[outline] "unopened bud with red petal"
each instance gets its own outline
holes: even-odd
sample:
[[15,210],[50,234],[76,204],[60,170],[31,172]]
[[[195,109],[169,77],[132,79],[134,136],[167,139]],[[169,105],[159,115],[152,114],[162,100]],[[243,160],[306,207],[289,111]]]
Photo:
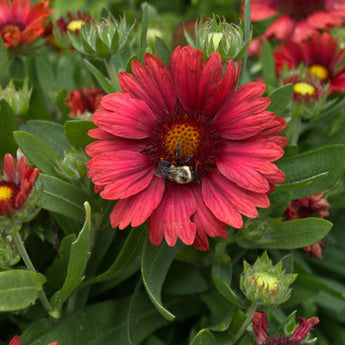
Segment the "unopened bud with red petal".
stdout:
[[[25,157],[20,157],[17,162],[11,154],[7,153],[4,158],[3,167],[3,171],[0,175],[0,228],[6,229],[6,234],[11,234],[11,229],[16,232],[18,229],[18,225],[24,222],[31,220],[38,212],[40,208],[40,198],[42,190],[34,187],[35,184],[39,175],[39,169],[28,166],[27,162]],[[11,224],[15,225],[15,229],[11,225]]]
[[108,58],[124,47],[127,42],[130,31],[133,27],[128,27],[125,16],[118,21],[110,15],[108,18],[103,18],[99,23],[93,22],[90,25],[86,23],[82,26],[79,32],[79,36],[77,37],[69,32],[67,32],[69,38],[74,48],[84,55],[91,57]]
[[275,265],[274,266],[266,251],[262,256],[257,259],[253,266],[251,266],[244,260],[244,270],[240,279],[240,287],[242,291],[250,301],[266,305],[273,304],[277,305],[286,301],[290,296],[291,291],[290,286],[296,278],[298,274],[287,274],[282,268],[282,261]]

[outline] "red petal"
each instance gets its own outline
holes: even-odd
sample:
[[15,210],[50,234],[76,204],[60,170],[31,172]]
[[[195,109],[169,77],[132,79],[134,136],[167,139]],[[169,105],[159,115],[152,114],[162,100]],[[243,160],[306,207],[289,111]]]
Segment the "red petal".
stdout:
[[147,157],[139,153],[131,151],[120,151],[116,152],[105,152],[94,157],[86,164],[89,168],[88,177],[99,187],[104,186],[101,196],[106,199],[113,200],[125,198],[138,193],[148,187],[154,175],[154,167],[151,166]]
[[197,200],[196,206],[197,208],[195,213],[192,217],[192,221],[196,226],[196,236],[194,241],[193,246],[200,250],[209,250],[209,244],[207,236],[214,237],[218,236],[226,238],[226,225],[222,222],[217,219],[213,214],[206,206],[203,201],[202,197],[201,188],[199,184],[191,184],[193,195],[194,193],[195,200]]
[[267,339],[268,325],[268,321],[265,312],[260,311],[256,311],[253,317],[252,322],[256,345],[260,345],[264,344],[265,340]]
[[[222,174],[231,181],[243,188],[252,191],[262,193],[266,193],[270,187],[268,182],[258,171],[254,163],[245,159],[232,158],[230,155],[220,155],[216,160],[217,167]],[[257,160],[257,164],[258,166],[267,164],[263,161]]]
[[152,128],[155,122],[155,117],[147,104],[140,100],[133,98],[127,94],[115,93],[103,97],[101,101],[102,108],[96,111],[92,118],[93,122],[99,127],[105,131],[118,136],[131,139],[140,139],[150,137]]
[[235,208],[232,202],[230,195],[219,184],[215,183],[215,179],[214,175],[219,174],[215,168],[209,176],[205,176],[202,181],[202,193],[203,199],[206,205],[211,211],[219,220],[236,228],[241,228],[243,224],[242,218],[239,212]]
[[21,342],[18,336],[16,334],[11,340],[9,344],[10,345],[21,345]]
[[199,98],[199,90],[200,80],[203,68],[203,59],[201,50],[197,50],[190,46],[186,46],[182,48],[177,47],[173,53],[170,60],[169,67],[172,73],[175,84],[177,95],[184,109],[191,112],[198,110]]
[[6,153],[4,157],[4,167],[5,173],[7,177],[7,181],[12,182],[16,182],[16,162],[14,158],[11,154],[7,153]]
[[283,15],[274,21],[267,29],[265,35],[268,39],[275,38],[276,38],[281,41],[287,41],[292,35],[294,31],[295,26],[295,22],[294,21],[291,17],[287,15]]
[[136,227],[144,223],[161,201],[165,184],[163,179],[154,176],[149,186],[139,193],[128,198],[119,200],[115,206],[110,216],[111,224],[115,229],[118,225],[121,230],[131,224],[132,227]]
[[173,112],[175,108],[176,98],[175,86],[174,86],[171,74],[163,62],[155,56],[151,54],[145,54],[144,59],[144,64],[153,82],[155,82],[157,89],[157,94],[152,96],[161,110],[165,110],[169,112]]
[[169,246],[174,246],[178,238],[187,245],[193,244],[196,233],[196,228],[195,224],[191,222],[190,218],[196,212],[196,201],[190,187],[186,185],[179,185],[175,183],[167,183],[166,185],[164,194],[160,203],[149,219],[148,224],[150,235],[150,240],[153,245],[159,245],[164,235],[166,241]]
[[251,17],[252,21],[261,21],[265,19],[269,18],[276,14],[277,14],[276,1],[277,0],[252,0],[251,3]]
[[292,340],[304,340],[305,338],[312,329],[313,327],[319,323],[319,319],[316,317],[312,317],[308,319],[300,318],[300,324],[298,328],[296,329],[291,337]]

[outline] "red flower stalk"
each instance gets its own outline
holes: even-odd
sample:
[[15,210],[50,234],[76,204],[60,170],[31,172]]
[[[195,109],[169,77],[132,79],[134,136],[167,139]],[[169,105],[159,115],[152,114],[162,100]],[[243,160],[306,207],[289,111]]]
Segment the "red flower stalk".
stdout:
[[275,20],[267,29],[264,35],[267,39],[276,38],[281,41],[291,40],[298,43],[303,41],[322,30],[327,30],[335,26],[341,26],[345,19],[345,0],[340,0],[336,1],[332,0],[251,0],[251,15],[252,21],[259,21],[267,19],[279,13],[283,14]]
[[189,46],[175,48],[168,67],[154,55],[145,54],[143,66],[139,61],[132,61],[132,74],[120,72],[119,79],[123,93],[113,93],[102,98],[101,107],[93,116],[92,120],[99,127],[89,131],[89,135],[97,140],[86,147],[86,152],[90,157],[88,174],[102,198],[112,200],[119,199],[110,216],[112,226],[123,229],[130,225],[137,227],[147,219],[151,244],[159,245],[164,237],[169,246],[174,246],[178,237],[184,243],[205,251],[209,246],[207,236],[226,236],[226,223],[238,229],[243,225],[242,215],[253,218],[258,216],[257,207],[269,207],[268,195],[273,189],[275,184],[284,180],[284,175],[272,162],[282,157],[286,138],[277,135],[287,126],[285,120],[266,110],[271,100],[261,95],[266,91],[263,83],[251,82],[236,90],[239,74],[231,59],[224,74],[220,53],[214,53],[203,64],[202,52]]
[[339,44],[338,40],[332,37],[328,33],[324,33],[321,35],[314,35],[311,40],[298,44],[291,41],[284,45],[280,46],[274,54],[277,73],[283,70],[285,64],[290,69],[296,68],[301,64],[309,68],[308,74],[318,79],[323,83],[330,83],[329,92],[338,92],[345,91],[345,67],[341,68],[342,63],[344,62],[345,54],[345,48],[339,50]]
[[16,164],[15,160],[12,155],[7,153],[4,158],[4,170],[6,177],[0,176],[0,216],[11,218],[13,213],[22,208],[26,201],[39,175],[39,169],[35,168],[29,167],[25,158],[21,157]]
[[64,103],[71,109],[71,114],[75,116],[84,114],[85,112],[94,113],[99,106],[101,99],[105,94],[103,90],[96,87],[89,88],[85,87],[68,93]]
[[46,10],[46,9],[49,4],[49,1],[45,1],[38,3],[31,8],[30,7],[30,0],[13,0],[13,3],[9,0],[0,0],[0,34],[3,39],[4,43],[7,48],[12,47],[16,47],[20,45],[27,44],[38,39],[44,33],[44,25],[47,19],[53,10],[54,9]]
[[268,330],[268,322],[267,317],[265,313],[260,311],[256,311],[254,315],[252,320],[255,339],[256,345],[307,345],[303,341],[315,325],[319,323],[319,319],[316,317],[312,317],[308,319],[300,318],[300,322],[298,327],[290,337],[283,335],[277,335],[270,337],[267,336]]
[[[19,337],[16,334],[11,340],[9,344],[10,345],[22,345],[22,344]],[[53,342],[47,345],[58,345],[58,342],[56,341],[54,342]]]

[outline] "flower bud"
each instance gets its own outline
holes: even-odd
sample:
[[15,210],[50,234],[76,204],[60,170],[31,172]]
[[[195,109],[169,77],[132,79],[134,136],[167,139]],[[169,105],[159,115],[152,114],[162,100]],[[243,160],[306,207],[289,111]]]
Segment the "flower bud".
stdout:
[[119,50],[125,46],[130,32],[133,26],[129,28],[127,26],[126,18],[124,17],[119,21],[110,16],[108,18],[104,18],[98,23],[92,23],[90,24],[86,23],[82,26],[78,38],[69,32],[67,32],[68,36],[71,41],[74,48],[86,56],[93,57],[108,58]]
[[226,22],[224,18],[220,19],[219,17],[213,16],[214,17],[204,22],[200,20],[196,25],[195,33],[196,41],[196,47],[202,50],[205,58],[209,57],[214,52],[220,53],[223,63],[229,61],[230,59],[239,60],[243,58],[248,48],[250,41],[250,36],[246,40],[244,37],[243,29],[238,25],[232,23],[230,24]]
[[76,182],[85,175],[87,170],[86,167],[87,157],[83,154],[76,151],[71,152],[64,152],[64,156],[62,160],[56,162],[55,169],[58,174],[65,179],[71,182]]
[[23,84],[22,89],[17,89],[15,86],[13,81],[11,80],[7,86],[3,90],[0,85],[0,99],[4,99],[10,106],[13,111],[16,115],[22,115],[26,113],[29,107],[32,90],[31,88],[29,89],[27,81],[25,79]]
[[250,301],[266,305],[273,304],[277,305],[286,301],[290,296],[291,290],[289,287],[297,277],[297,274],[286,274],[282,267],[282,262],[280,261],[277,265],[273,265],[266,252],[262,256],[257,259],[253,266],[251,266],[244,260],[244,270],[240,279],[240,286],[242,291]]

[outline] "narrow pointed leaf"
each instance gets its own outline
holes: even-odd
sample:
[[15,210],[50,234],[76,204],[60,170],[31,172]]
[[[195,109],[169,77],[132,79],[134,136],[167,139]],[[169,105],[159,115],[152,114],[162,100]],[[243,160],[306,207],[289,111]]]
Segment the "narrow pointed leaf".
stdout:
[[151,300],[158,310],[167,320],[171,321],[175,319],[175,316],[164,307],[161,300],[161,289],[169,268],[178,251],[182,248],[180,243],[174,247],[169,247],[164,243],[157,247],[155,247],[147,240],[142,259],[142,265],[141,269],[143,282],[147,292]]
[[190,345],[217,345],[217,342],[215,338],[211,332],[207,329],[201,329],[193,339]]
[[69,297],[76,288],[80,285],[83,280],[83,276],[89,256],[90,256],[89,247],[91,228],[91,208],[87,202],[84,204],[86,213],[84,225],[77,238],[72,244],[66,277],[63,285],[61,289],[55,293],[52,298],[51,303],[56,312],[60,313],[63,304]]
[[[15,115],[10,107],[5,100],[1,100],[0,103],[0,160],[2,160],[5,153],[10,153],[14,156],[17,149],[17,145],[15,141],[13,136],[13,132],[18,128]],[[0,42],[2,41],[0,38]]]

